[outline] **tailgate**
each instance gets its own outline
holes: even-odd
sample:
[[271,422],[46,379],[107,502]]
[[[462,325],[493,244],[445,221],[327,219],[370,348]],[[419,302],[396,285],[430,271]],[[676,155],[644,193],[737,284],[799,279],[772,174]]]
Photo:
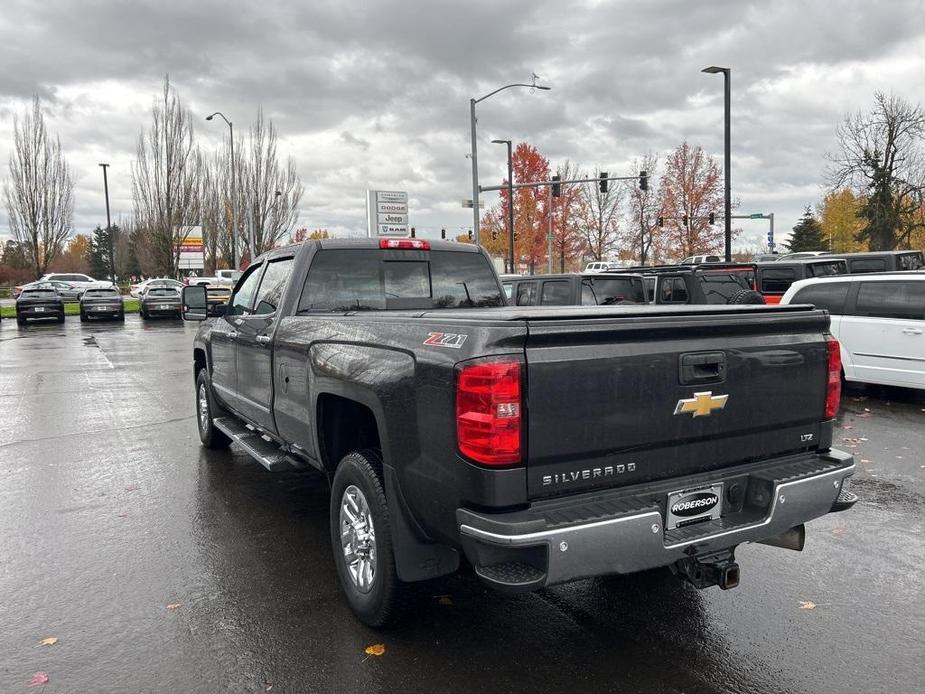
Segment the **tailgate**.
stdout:
[[829,316],[818,310],[780,312],[776,309],[734,312],[691,309],[687,314],[528,321],[527,360],[527,415],[528,495],[533,498],[676,477],[817,447],[826,394],[827,372],[825,337]]

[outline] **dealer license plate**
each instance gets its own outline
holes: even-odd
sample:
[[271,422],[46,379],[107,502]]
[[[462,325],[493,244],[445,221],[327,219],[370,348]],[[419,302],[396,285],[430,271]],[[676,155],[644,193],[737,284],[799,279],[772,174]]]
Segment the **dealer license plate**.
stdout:
[[716,519],[721,516],[723,499],[723,482],[711,485],[687,489],[669,493],[666,508],[666,530],[672,529],[699,522]]
[[45,311],[45,307],[35,307],[34,310],[36,312],[43,312]]
[[167,304],[162,304],[158,306],[159,310],[167,310],[171,309],[171,305]]

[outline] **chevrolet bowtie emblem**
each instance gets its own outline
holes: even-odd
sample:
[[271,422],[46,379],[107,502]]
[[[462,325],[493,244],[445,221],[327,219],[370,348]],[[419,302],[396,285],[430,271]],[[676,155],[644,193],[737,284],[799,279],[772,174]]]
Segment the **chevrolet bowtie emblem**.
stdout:
[[695,393],[693,397],[688,399],[680,399],[677,404],[674,413],[674,415],[692,413],[693,417],[706,416],[710,416],[713,410],[720,410],[724,408],[728,399],[729,395],[718,395],[714,396],[711,391]]

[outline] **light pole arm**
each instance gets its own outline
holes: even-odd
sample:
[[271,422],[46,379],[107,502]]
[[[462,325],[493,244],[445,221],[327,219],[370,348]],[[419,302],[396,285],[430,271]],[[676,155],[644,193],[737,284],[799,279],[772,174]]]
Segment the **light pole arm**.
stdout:
[[472,100],[475,104],[479,103],[504,90],[515,87],[535,88],[548,90],[549,88],[533,84],[517,83],[513,83],[501,87],[477,99]]

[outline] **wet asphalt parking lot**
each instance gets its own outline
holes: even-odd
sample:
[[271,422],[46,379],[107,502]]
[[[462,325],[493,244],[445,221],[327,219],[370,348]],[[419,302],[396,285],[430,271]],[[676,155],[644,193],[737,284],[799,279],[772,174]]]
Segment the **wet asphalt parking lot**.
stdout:
[[[663,573],[581,582],[511,598],[487,590],[469,573],[416,586],[409,617],[398,627],[379,633],[356,622],[340,595],[329,544],[327,483],[314,473],[269,473],[238,451],[208,452],[199,445],[194,415],[190,344],[196,327],[176,322],[144,323],[130,315],[124,324],[31,325],[23,329],[5,318],[0,330],[0,692],[773,692],[923,692],[925,683],[925,392],[850,388],[844,395],[837,439],[859,462],[853,489],[862,499],[854,509],[809,523],[804,553],[758,545],[739,547],[742,584],[733,591],[696,590]],[[37,672],[47,673],[48,684],[28,688]],[[382,643],[384,655],[368,656],[365,647]]]

